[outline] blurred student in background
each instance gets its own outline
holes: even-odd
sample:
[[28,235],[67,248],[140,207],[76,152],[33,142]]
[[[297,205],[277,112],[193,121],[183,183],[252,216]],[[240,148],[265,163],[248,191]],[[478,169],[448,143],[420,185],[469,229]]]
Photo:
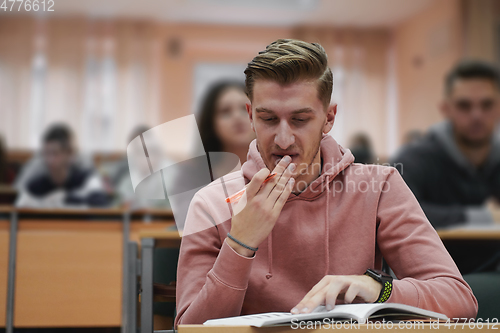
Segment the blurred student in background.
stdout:
[[210,87],[204,98],[198,117],[198,124],[202,141],[206,152],[227,152],[232,153],[239,157],[242,165],[246,161],[249,144],[255,137],[255,135],[251,128],[250,122],[245,106],[249,101],[245,93],[245,88],[243,83],[228,81],[223,81],[217,83]]
[[411,130],[405,134],[403,141],[404,144],[410,144],[416,142],[417,142],[424,136],[422,132],[419,130],[414,130]]
[[[221,81],[210,87],[203,100],[197,120],[201,138],[206,152],[211,154],[211,167],[215,170],[211,175],[229,174],[237,164],[239,158],[242,163],[246,161],[246,156],[249,144],[254,138],[254,134],[251,128],[245,106],[248,100],[242,83],[231,81]],[[116,198],[115,204],[124,204],[132,208],[170,208],[171,204],[168,199],[152,199],[149,193],[163,192],[162,184],[149,177],[142,181],[134,191],[132,186],[127,157],[114,166],[112,171],[108,172],[110,181],[115,190]],[[202,167],[206,167],[206,158],[190,160],[170,167],[163,173],[167,194],[176,194],[188,191],[211,182],[210,178],[204,179],[203,172],[198,172]],[[145,126],[138,126],[131,134],[129,142],[151,128]],[[176,210],[187,210],[190,201],[184,199],[182,203],[176,202]],[[156,147],[147,147],[150,155],[155,153],[150,149],[156,148],[158,155],[162,152],[161,142],[157,142]],[[224,154],[213,154],[211,153],[224,152],[232,153],[232,155]]]
[[[110,173],[110,180],[115,192],[115,205],[124,206],[133,209],[146,209],[150,208],[159,209],[170,209],[170,202],[165,196],[165,192],[162,181],[168,184],[172,182],[175,175],[169,174],[168,172],[163,174],[163,181],[162,177],[147,177],[139,183],[134,190],[131,178],[132,173],[141,174],[150,174],[149,165],[140,163],[129,165],[129,161],[136,159],[140,159],[145,156],[145,152],[141,146],[140,151],[131,150],[127,148],[127,156],[115,163],[114,171]],[[162,151],[161,141],[155,140],[147,145],[148,156],[154,156],[157,158],[167,159],[171,160],[171,157],[165,156]],[[139,125],[134,129],[129,137],[129,143],[152,128],[145,125]]]
[[[102,167],[101,173],[105,174],[110,185],[112,187],[116,189],[120,186],[120,184],[126,181],[130,182],[130,188],[128,188],[133,190],[130,178],[128,160],[126,156],[125,157],[117,161],[109,163],[100,167],[100,170]],[[150,129],[150,127],[146,125],[138,125],[133,129],[128,138],[127,145],[134,139]]]
[[74,139],[71,131],[65,124],[54,124],[43,135],[42,154],[43,167],[27,176],[26,183],[22,188],[16,205],[23,207],[34,207],[47,208],[70,207],[105,206],[109,204],[108,194],[104,190],[101,180],[92,168],[85,167],[76,162],[75,155]]
[[420,203],[428,218],[435,228],[439,228],[461,223],[488,224],[498,217],[498,207],[492,202],[500,200],[500,141],[496,131],[500,115],[500,75],[498,70],[490,64],[477,61],[469,61],[460,63],[450,71],[445,80],[445,97],[440,108],[446,120],[431,127],[427,134],[419,140],[402,148],[392,160]]
[[371,141],[368,135],[364,133],[358,133],[352,137],[350,143],[349,148],[354,156],[356,163],[369,164],[374,164],[375,160]]
[[210,86],[204,96],[199,111],[196,116],[197,123],[200,135],[208,160],[206,156],[191,159],[172,167],[169,171],[175,174],[175,181],[171,186],[167,186],[168,195],[184,193],[183,199],[171,200],[177,224],[181,229],[192,197],[198,189],[207,185],[214,180],[222,176],[239,169],[246,160],[250,142],[255,138],[246,109],[246,105],[249,101],[242,82],[224,80],[215,83]]

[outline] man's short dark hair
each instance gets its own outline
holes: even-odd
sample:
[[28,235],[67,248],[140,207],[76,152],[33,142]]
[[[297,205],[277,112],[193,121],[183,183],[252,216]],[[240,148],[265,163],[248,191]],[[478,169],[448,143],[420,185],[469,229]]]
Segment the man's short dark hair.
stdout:
[[72,149],[72,131],[67,125],[63,124],[54,124],[49,127],[46,131],[43,136],[43,143],[45,144],[51,142],[56,142],[60,144],[63,149],[71,151]]
[[500,74],[497,68],[493,65],[489,63],[483,61],[475,60],[467,60],[459,63],[450,71],[446,77],[445,84],[446,94],[449,95],[451,94],[454,82],[459,79],[483,79],[491,81],[495,85],[497,89],[500,89]]

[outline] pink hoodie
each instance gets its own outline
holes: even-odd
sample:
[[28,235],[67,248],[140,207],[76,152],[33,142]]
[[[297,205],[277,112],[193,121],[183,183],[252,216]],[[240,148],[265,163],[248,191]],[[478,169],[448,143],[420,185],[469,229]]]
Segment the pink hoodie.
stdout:
[[290,195],[271,233],[252,259],[239,255],[225,241],[226,235],[230,230],[232,209],[223,199],[243,188],[242,173],[246,183],[265,165],[257,149],[255,140],[251,143],[247,161],[240,171],[225,176],[199,191],[192,200],[186,220],[186,227],[204,231],[186,233],[182,241],[177,274],[177,324],[200,324],[209,319],[265,312],[288,311],[300,301],[310,289],[326,275],[362,275],[369,268],[380,269],[383,256],[398,278],[393,283],[393,293],[387,302],[402,303],[446,314],[450,317],[474,318],[477,313],[477,301],[408,187],[395,168],[376,165],[353,164],[354,158],[350,151],[341,147],[331,136],[327,135],[321,140],[322,174],[298,195]]

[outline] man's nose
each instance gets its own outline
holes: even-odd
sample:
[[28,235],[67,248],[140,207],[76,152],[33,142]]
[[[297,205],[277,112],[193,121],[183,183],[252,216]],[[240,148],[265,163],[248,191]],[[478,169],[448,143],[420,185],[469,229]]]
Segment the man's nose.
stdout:
[[280,148],[284,150],[286,149],[295,143],[295,137],[292,132],[288,124],[284,121],[280,123],[277,134],[275,135],[275,139],[274,141]]
[[482,119],[485,113],[481,105],[476,105],[472,107],[471,114],[471,119]]

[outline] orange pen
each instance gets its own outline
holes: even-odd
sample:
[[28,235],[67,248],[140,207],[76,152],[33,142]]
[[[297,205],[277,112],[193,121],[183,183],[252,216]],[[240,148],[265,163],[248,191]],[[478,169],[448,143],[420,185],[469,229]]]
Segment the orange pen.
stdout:
[[[237,192],[231,196],[227,198],[226,197],[226,202],[229,203],[236,203],[242,197],[246,190],[246,185],[243,189]],[[262,184],[264,184],[273,178],[277,175],[277,173],[273,173],[273,174],[268,175]]]

